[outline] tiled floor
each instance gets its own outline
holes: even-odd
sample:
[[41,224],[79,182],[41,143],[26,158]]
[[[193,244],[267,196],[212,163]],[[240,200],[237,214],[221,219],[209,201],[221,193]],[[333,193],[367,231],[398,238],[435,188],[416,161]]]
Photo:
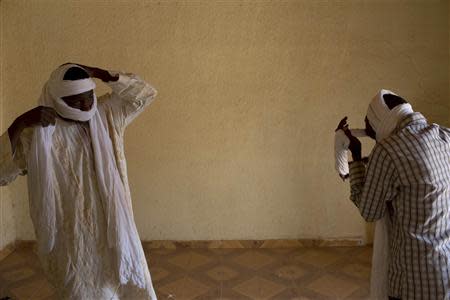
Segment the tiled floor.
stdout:
[[[159,299],[314,299],[368,299],[371,247],[337,247],[333,248],[250,249],[151,249],[146,252],[154,284]],[[45,280],[36,257],[31,249],[25,249],[14,252],[0,263],[0,297],[9,296],[13,299],[54,300],[53,289]]]

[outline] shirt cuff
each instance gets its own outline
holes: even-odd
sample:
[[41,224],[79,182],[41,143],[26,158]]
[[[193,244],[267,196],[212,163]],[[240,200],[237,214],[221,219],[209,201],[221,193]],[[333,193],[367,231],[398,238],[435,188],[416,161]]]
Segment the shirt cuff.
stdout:
[[128,87],[130,86],[132,79],[129,75],[122,73],[114,71],[109,71],[109,72],[112,76],[116,76],[118,75],[119,77],[117,81],[111,81],[107,82],[107,83],[114,92],[120,93]]
[[357,161],[349,163],[350,185],[352,186],[356,184],[359,184],[364,183],[365,177],[365,166],[363,162],[361,161]]

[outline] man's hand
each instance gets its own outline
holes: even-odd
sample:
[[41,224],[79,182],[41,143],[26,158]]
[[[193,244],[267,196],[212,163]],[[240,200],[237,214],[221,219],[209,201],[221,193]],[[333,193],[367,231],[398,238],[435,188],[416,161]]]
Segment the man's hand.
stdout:
[[20,116],[16,120],[20,126],[26,128],[26,127],[39,126],[47,127],[51,124],[54,126],[57,115],[56,111],[52,107],[38,106],[26,112]]
[[351,134],[351,132],[347,123],[347,117],[345,117],[339,122],[338,126],[335,131],[342,129],[346,135],[349,139],[350,140],[349,149],[351,151],[352,155],[354,161],[360,161],[362,160],[361,155],[361,143],[358,138],[357,138]]
[[13,152],[23,130],[28,127],[39,126],[46,127],[50,125],[54,125],[58,116],[56,112],[53,108],[41,106],[38,106],[26,112],[17,118],[11,125],[8,129],[8,133],[12,146]]
[[117,81],[119,77],[117,76],[113,76],[106,70],[94,67],[91,67],[80,64],[73,63],[71,64],[75,64],[81,67],[87,71],[88,75],[92,78],[97,78],[103,81],[104,82]]
[[344,131],[348,129],[348,126],[347,121],[348,117],[347,116],[343,118],[339,123],[336,129],[334,130],[337,131],[341,129],[344,130]]

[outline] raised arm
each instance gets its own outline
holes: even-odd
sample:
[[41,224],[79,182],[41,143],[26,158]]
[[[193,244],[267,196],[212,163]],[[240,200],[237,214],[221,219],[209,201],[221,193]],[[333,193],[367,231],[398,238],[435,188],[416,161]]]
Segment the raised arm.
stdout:
[[385,213],[388,201],[392,201],[396,195],[396,186],[397,175],[394,164],[387,151],[381,145],[376,145],[371,155],[367,170],[363,162],[359,160],[352,162],[349,167],[350,171],[350,180],[351,194],[350,198],[358,208],[363,218],[367,221],[371,222],[382,218]]
[[118,80],[108,83],[112,90],[111,98],[108,104],[115,118],[120,124],[124,128],[136,118],[154,99],[158,92],[149,84],[136,75],[127,73],[116,73],[118,76]]
[[157,91],[149,84],[136,75],[127,73],[108,71],[98,68],[80,65],[82,67],[88,72],[89,76],[100,79],[111,87],[112,93],[100,98],[100,100],[107,100],[103,105],[112,112],[115,122],[118,122],[120,127],[125,127],[147,107],[154,99],[157,93]]

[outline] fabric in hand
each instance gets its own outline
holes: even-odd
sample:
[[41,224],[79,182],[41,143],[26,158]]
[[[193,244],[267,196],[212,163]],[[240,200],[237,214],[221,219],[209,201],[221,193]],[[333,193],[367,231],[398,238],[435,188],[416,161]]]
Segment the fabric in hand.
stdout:
[[[350,142],[349,138],[348,138],[343,130],[341,128],[335,132],[335,141],[334,145],[335,155],[335,169],[341,176],[345,176],[349,174],[348,157],[348,149]],[[367,136],[367,135],[364,129],[351,129],[350,131],[354,137],[363,137]]]

